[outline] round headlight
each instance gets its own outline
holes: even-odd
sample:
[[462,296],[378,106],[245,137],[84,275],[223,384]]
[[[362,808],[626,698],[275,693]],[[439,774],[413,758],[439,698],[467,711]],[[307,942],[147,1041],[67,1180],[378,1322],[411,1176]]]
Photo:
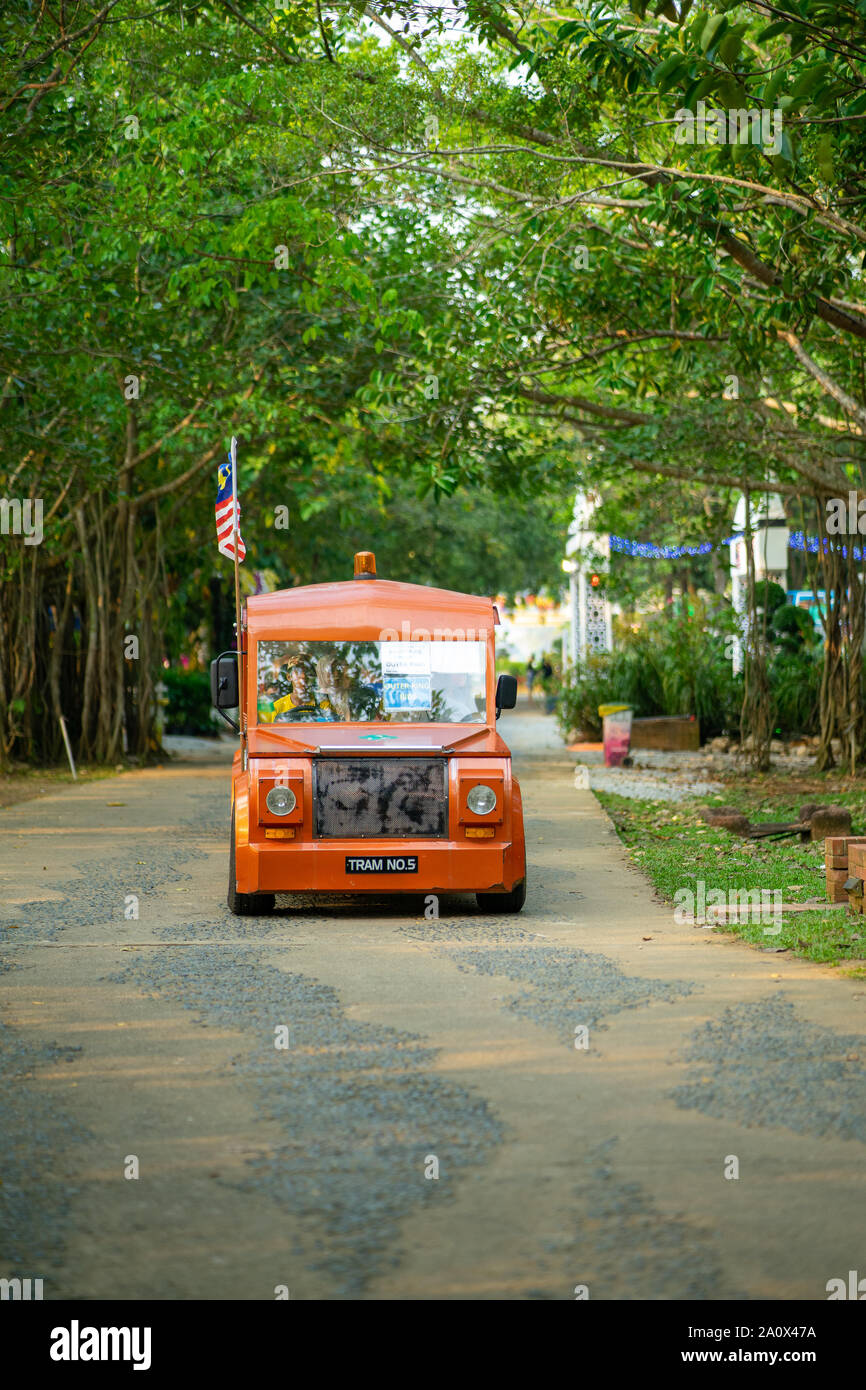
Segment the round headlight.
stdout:
[[291,789],[285,786],[277,785],[270,789],[266,798],[267,809],[273,814],[279,816],[289,815],[295,808],[297,803],[296,796]]
[[496,808],[496,792],[490,787],[483,784],[478,784],[469,791],[467,798],[467,805],[474,814],[487,815]]

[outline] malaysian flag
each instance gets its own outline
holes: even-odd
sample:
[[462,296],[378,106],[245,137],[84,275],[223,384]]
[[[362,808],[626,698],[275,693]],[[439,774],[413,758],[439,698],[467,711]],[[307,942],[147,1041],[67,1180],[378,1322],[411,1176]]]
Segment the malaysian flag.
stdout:
[[246,553],[245,546],[240,532],[240,506],[237,500],[234,469],[236,461],[236,441],[232,439],[232,451],[226,461],[218,470],[218,490],[215,507],[216,526],[219,552],[229,558],[234,558],[235,532],[237,536],[237,559],[243,561]]

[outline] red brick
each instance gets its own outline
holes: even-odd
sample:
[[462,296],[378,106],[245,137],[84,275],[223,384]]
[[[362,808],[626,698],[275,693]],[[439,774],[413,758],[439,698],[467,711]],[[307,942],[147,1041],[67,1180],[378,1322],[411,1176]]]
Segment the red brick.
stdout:
[[848,862],[848,857],[853,845],[866,845],[866,835],[827,835],[824,845],[824,862],[828,867],[832,866],[836,869],[843,869]]
[[825,856],[847,856],[851,846],[866,844],[866,836],[848,836],[846,837],[826,837],[824,841],[825,851]]
[[861,878],[866,879],[866,845],[859,844],[857,845],[852,845],[849,851],[848,862],[848,868],[851,874]]
[[[849,902],[849,896],[845,889],[844,885],[848,877],[848,870],[843,870],[839,878],[833,877],[832,879],[828,876],[826,883],[826,894],[828,901],[835,903],[845,903]],[[831,871],[835,874],[838,871]]]
[[849,841],[856,837],[843,837],[835,836],[833,837],[826,837],[824,842],[825,846],[825,852],[831,854],[842,854],[847,852]]
[[843,884],[849,876],[849,871],[847,868],[837,869],[834,868],[825,870],[825,875],[828,886],[832,883],[838,883]]

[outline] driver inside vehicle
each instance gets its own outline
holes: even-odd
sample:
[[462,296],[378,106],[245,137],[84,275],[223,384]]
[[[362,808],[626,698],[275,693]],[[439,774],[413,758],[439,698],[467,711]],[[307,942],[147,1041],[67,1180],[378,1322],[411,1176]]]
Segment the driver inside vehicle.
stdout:
[[[338,717],[331,700],[327,695],[320,696],[317,689],[316,671],[314,665],[300,656],[293,656],[281,670],[279,686],[274,682],[263,689],[259,705],[259,718],[264,723],[285,722],[301,719],[313,721],[333,721]],[[286,684],[290,686],[288,694],[278,695],[278,688],[285,689]]]

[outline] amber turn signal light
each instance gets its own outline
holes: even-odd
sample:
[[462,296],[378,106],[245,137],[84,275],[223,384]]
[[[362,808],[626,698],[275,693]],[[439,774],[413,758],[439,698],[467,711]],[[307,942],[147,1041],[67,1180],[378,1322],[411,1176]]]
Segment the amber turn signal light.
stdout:
[[493,838],[495,834],[495,828],[492,826],[469,826],[465,828],[465,836],[471,838]]
[[376,569],[375,554],[372,552],[357,552],[354,556],[354,578],[359,579],[376,579]]
[[274,839],[291,839],[295,837],[296,829],[291,827],[285,828],[265,828],[265,838]]

